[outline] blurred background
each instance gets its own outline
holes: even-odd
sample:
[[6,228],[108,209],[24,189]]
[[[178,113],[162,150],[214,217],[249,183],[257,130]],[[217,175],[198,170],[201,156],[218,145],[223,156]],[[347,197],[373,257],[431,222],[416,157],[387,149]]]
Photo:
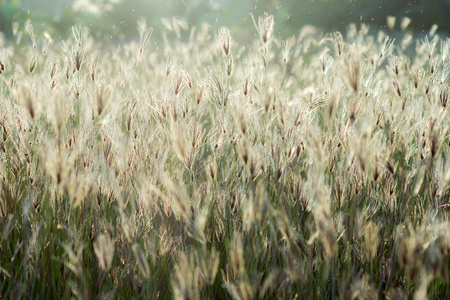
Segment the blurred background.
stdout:
[[412,20],[407,30],[417,33],[426,33],[433,24],[438,24],[440,33],[450,33],[450,0],[304,0],[300,1],[296,0],[176,0],[156,1],[140,0],[0,0],[0,30],[8,39],[12,34],[11,24],[16,21],[21,27],[28,19],[32,22],[37,34],[47,31],[54,36],[65,37],[70,34],[72,25],[81,24],[90,28],[90,32],[97,36],[112,37],[123,40],[134,39],[138,36],[137,20],[144,18],[149,26],[155,27],[154,36],[162,33],[175,18],[183,21],[191,27],[199,27],[202,23],[207,22],[214,27],[227,26],[240,39],[256,33],[250,17],[251,12],[257,17],[265,10],[275,16],[275,34],[287,36],[297,33],[302,26],[309,24],[318,27],[325,32],[339,30],[344,31],[348,24],[365,22],[373,32],[386,27],[386,15],[397,16],[396,30],[400,27],[401,18],[408,17]]

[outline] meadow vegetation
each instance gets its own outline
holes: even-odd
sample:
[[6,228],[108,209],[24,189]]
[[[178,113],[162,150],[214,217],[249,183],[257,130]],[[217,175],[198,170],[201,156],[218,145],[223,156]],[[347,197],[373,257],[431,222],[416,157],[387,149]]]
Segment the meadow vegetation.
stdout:
[[[158,298],[195,299],[383,299],[444,299],[450,295],[450,215],[449,204],[450,190],[449,39],[439,37],[434,26],[426,37],[417,38],[405,32],[393,39],[384,31],[369,35],[367,26],[350,24],[347,32],[324,34],[307,25],[296,35],[285,39],[273,34],[275,21],[269,13],[253,19],[257,36],[246,44],[236,43],[227,28],[202,27],[190,28],[176,19],[166,20],[168,31],[158,49],[151,41],[152,29],[144,22],[139,23],[140,40],[118,46],[97,41],[81,26],[73,27],[73,35],[63,41],[54,41],[50,35],[36,36],[31,24],[13,27],[15,40],[0,40],[0,295],[5,299],[53,299],[57,298],[102,299]],[[400,22],[390,19],[388,26],[398,26]]]

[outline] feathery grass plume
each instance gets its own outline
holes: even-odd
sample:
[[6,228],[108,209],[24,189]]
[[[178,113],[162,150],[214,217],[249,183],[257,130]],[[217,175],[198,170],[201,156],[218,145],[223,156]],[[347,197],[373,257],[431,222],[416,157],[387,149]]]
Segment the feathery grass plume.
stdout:
[[224,82],[225,80],[223,75],[217,73],[211,69],[209,69],[210,77],[210,94],[211,98],[214,102],[220,106],[224,107],[227,106],[230,91],[229,91],[228,87],[226,87]]
[[43,34],[45,38],[42,43],[43,44],[42,48],[42,52],[43,56],[45,56],[47,55],[50,48],[53,43],[53,40],[50,34],[46,31]]
[[234,61],[233,56],[231,55],[227,55],[224,60],[226,72],[229,77],[230,77],[233,69]]
[[394,55],[391,55],[388,60],[388,64],[394,74],[398,76],[400,71],[401,65],[401,60],[398,56]]
[[398,95],[399,98],[402,98],[402,94],[400,86],[397,80],[395,79],[393,79],[393,85],[397,95]]
[[73,64],[74,64],[75,70],[79,72],[84,61],[84,52],[83,48],[79,47],[75,48],[72,49],[72,56],[71,56]]
[[378,243],[379,235],[378,237],[379,230],[379,226],[372,222],[369,222],[366,226],[364,233],[364,236],[366,251],[369,261],[373,260],[377,254]]
[[142,253],[140,245],[136,243],[132,245],[132,250],[134,257],[137,262],[138,267],[141,273],[144,278],[149,278],[150,276],[150,268],[147,259],[147,257]]
[[15,21],[11,23],[11,27],[13,35],[13,36],[17,36],[19,31],[19,22]]
[[309,97],[308,109],[310,112],[317,108],[318,107],[323,106],[327,102],[324,95],[316,94],[312,94],[310,98]]
[[450,40],[448,39],[445,41],[441,41],[441,58],[443,65],[448,57],[448,56],[450,49]]
[[168,29],[166,30],[173,31],[173,29],[172,24],[170,20],[166,18],[161,18],[161,21],[163,25]]
[[238,127],[244,136],[247,132],[248,128],[248,123],[246,119],[246,115],[245,111],[240,110],[236,109],[237,114],[236,119]]
[[205,228],[208,217],[208,210],[205,206],[205,208],[199,211],[195,211],[192,215],[191,219],[188,221],[190,222],[185,225],[185,230],[188,236],[202,244],[205,244],[206,242]]
[[37,49],[36,36],[35,34],[33,25],[30,23],[26,23],[25,25],[25,29],[30,36],[31,40],[32,40],[33,48],[36,49]]
[[386,19],[387,23],[387,27],[391,30],[393,30],[395,26],[396,18],[395,16],[387,16]]
[[196,271],[196,265],[193,254],[188,255],[180,251],[178,254],[178,261],[173,272],[171,276],[171,284],[173,291],[173,297],[176,299],[191,299],[195,300],[200,299],[199,289],[200,287],[199,281],[202,279]]
[[[338,250],[337,238],[335,233],[329,224],[326,229],[322,232],[322,243],[324,247],[325,253],[326,254],[328,258],[332,258],[336,253]],[[320,222],[320,227],[324,228],[323,222]]]
[[76,71],[80,71],[82,65],[84,61],[84,51],[82,39],[83,37],[83,31],[82,29],[81,24],[77,26],[72,26],[72,33],[74,37],[76,45],[74,48],[72,45],[72,48],[70,56],[72,62],[75,68],[74,72]]
[[[273,296],[277,295],[277,298],[282,298],[282,294],[284,286],[285,286],[286,282],[290,280],[287,275],[285,271],[280,269],[273,269],[269,274],[262,284],[262,287],[260,291],[260,299],[264,299],[264,296],[272,295]],[[270,294],[268,293],[270,290]]]
[[439,58],[437,57],[433,57],[435,58],[431,59],[430,66],[430,74],[434,74],[436,72],[438,64],[438,60]]
[[35,105],[33,104],[33,100],[29,89],[24,86],[21,86],[19,96],[26,109],[32,120],[34,120],[35,116],[36,116]]
[[186,72],[180,69],[174,76],[172,79],[173,88],[174,94],[175,96],[179,94],[182,90],[189,82],[189,78],[186,73]]
[[428,57],[428,59],[431,59],[433,57],[437,41],[437,37],[436,37],[430,42],[427,35],[425,37],[422,43],[422,46],[425,47],[425,51]]
[[[68,268],[79,278],[83,278],[83,265],[82,263],[83,247],[80,245],[72,245],[64,244],[63,247],[65,251],[68,256],[68,261],[66,262],[65,263]],[[80,242],[78,241],[77,240],[77,244]]]
[[282,43],[282,61],[284,64],[288,64],[291,53],[292,39],[288,39],[290,40],[284,40]]
[[205,97],[207,93],[206,89],[206,85],[204,84],[202,84],[197,86],[196,97],[196,103],[199,104],[202,102]]
[[50,79],[53,80],[57,74],[59,70],[59,67],[56,61],[52,61],[50,65]]
[[429,276],[425,270],[420,270],[420,274],[416,277],[418,277],[417,283],[415,286],[414,294],[412,299],[414,300],[427,299],[428,291],[428,286],[432,279]]
[[177,36],[177,38],[180,38],[181,36],[181,30],[187,31],[189,28],[188,23],[184,20],[180,18],[176,18],[174,17],[172,18],[173,22],[173,29]]
[[266,114],[268,113],[270,108],[273,107],[273,103],[276,103],[276,94],[275,90],[271,87],[270,87],[264,98],[264,110]]
[[438,28],[438,25],[437,24],[433,24],[430,29],[429,34],[432,38],[435,34]]
[[99,234],[94,242],[94,250],[101,269],[107,272],[111,267],[114,254],[114,242],[111,237],[109,232]]
[[219,41],[221,45],[221,48],[224,56],[229,56],[231,53],[231,37],[229,29],[225,27],[223,27],[219,29]]
[[422,68],[419,68],[411,70],[411,74],[413,78],[414,88],[417,89],[419,85],[419,84],[424,77],[425,74]]
[[15,79],[16,74],[14,73],[10,78],[9,82],[8,82],[10,90],[11,89],[14,87]]
[[220,259],[220,253],[218,252],[213,248],[209,254],[210,255],[204,255],[207,257],[203,257],[203,260],[201,265],[202,269],[202,273],[205,281],[207,285],[213,285],[216,279],[217,274],[219,269]]
[[255,19],[253,15],[254,14],[250,14],[251,18],[263,44],[267,44],[273,32],[274,28],[274,16],[265,12],[260,16],[258,18],[258,23],[256,23]]
[[265,47],[260,50],[259,51],[260,56],[262,65],[265,68],[267,68],[269,61],[268,53],[268,49],[269,48]]
[[75,40],[77,47],[80,48],[83,46],[82,40],[83,36],[83,29],[81,25],[82,24],[77,24],[79,25],[73,26],[71,27],[73,36]]
[[423,245],[416,235],[415,232],[411,232],[408,236],[403,235],[398,238],[397,245],[397,252],[399,263],[402,268],[406,270],[406,274],[407,278],[411,281],[415,280],[419,276],[420,268],[422,258],[421,255],[423,249]]
[[[278,121],[281,127],[287,126],[286,125],[286,113],[287,109],[285,104],[281,101],[278,101],[274,104],[276,104],[276,109],[278,113]],[[275,100],[275,98],[272,99]],[[275,105],[274,106],[275,108]]]
[[405,34],[401,42],[401,47],[402,51],[405,51],[411,44],[413,40],[413,35],[408,33],[406,34]]
[[[443,222],[440,226],[436,226],[439,230],[440,234],[436,241],[437,244],[442,255],[447,256],[450,254],[450,224],[447,222]],[[448,172],[447,172],[446,176],[449,181],[450,179],[450,173]]]
[[107,107],[110,101],[110,98],[111,94],[110,89],[103,83],[101,83],[96,86],[95,96],[95,100],[96,110],[97,116],[101,116]]
[[435,279],[439,278],[446,281],[448,280],[448,267],[446,266],[445,259],[442,254],[442,253],[439,249],[438,245],[436,243],[432,243],[425,251],[424,256],[424,262],[427,270],[431,275]]
[[37,58],[34,56],[33,55],[29,62],[28,67],[28,71],[31,75],[33,73],[36,67],[37,62]]
[[138,21],[138,29],[140,37],[139,48],[139,52],[135,65],[136,68],[130,82],[133,82],[138,70],[137,69],[141,63],[142,55],[144,51],[144,50],[148,44],[153,31],[153,27],[147,27],[146,20],[142,19]]
[[132,121],[134,112],[136,108],[137,104],[135,101],[134,103],[132,103],[130,108],[129,109],[126,121],[126,128],[129,133],[131,130]]
[[392,45],[394,44],[395,40],[396,39],[390,39],[390,37],[386,35],[385,34],[383,41],[380,51],[379,57],[381,58],[385,58],[390,52],[392,49]]
[[369,276],[365,275],[361,275],[363,276],[358,276],[351,285],[351,299],[367,299],[374,300],[378,298],[376,288],[370,283]]
[[339,31],[338,31],[333,34],[333,39],[337,53],[340,57],[343,54],[344,42],[342,35]]
[[52,82],[50,86],[50,90],[52,90],[56,87],[58,86],[59,82],[60,81],[56,79],[52,79]]
[[140,28],[139,32],[140,38],[139,53],[143,53],[144,50],[148,44],[153,31],[153,29],[152,27],[148,27],[146,26],[145,21],[143,21],[144,23],[140,23],[139,26]]
[[264,228],[267,223],[266,223],[269,211],[269,206],[267,202],[267,195],[265,191],[265,187],[257,181],[256,183],[256,187],[252,193],[247,197],[242,200],[242,206],[241,206],[243,218],[244,232],[248,232],[255,228],[255,225],[259,226],[259,228]]
[[277,212],[278,228],[282,235],[284,240],[289,243],[294,243],[297,239],[296,234],[295,236],[295,231],[292,230],[291,225],[289,221],[289,219],[286,214],[280,211]]
[[406,29],[410,24],[412,20],[411,18],[407,17],[403,17],[401,22],[400,29],[403,31],[407,30]]
[[389,300],[407,300],[408,298],[404,292],[405,291],[402,291],[400,287],[396,287],[398,288],[390,288],[386,294],[386,299]]
[[212,181],[217,180],[217,165],[215,161],[212,161],[208,163],[206,168],[207,174]]
[[90,77],[91,81],[94,82],[95,82],[95,76],[97,68],[98,62],[98,56],[93,54],[92,53],[89,57],[87,64],[89,69]]
[[[72,169],[68,173],[68,179],[65,183],[64,189],[67,195],[68,195],[69,201],[73,208],[80,207],[83,203],[87,196],[88,191],[90,187],[90,183],[88,182],[88,178],[83,174],[76,174]],[[71,148],[72,143],[71,138],[64,148]]]
[[185,77],[186,77],[187,85],[191,90],[193,86],[192,84],[192,80],[190,75],[186,67],[185,66],[180,64],[179,67],[178,65],[180,71],[183,73],[184,73]]
[[9,211],[7,200],[6,202],[3,198],[3,197],[0,196],[0,218],[4,218],[10,214]]
[[446,87],[441,89],[441,91],[439,95],[439,102],[444,110],[448,106],[449,100],[449,88],[447,85]]
[[136,236],[137,230],[135,217],[136,216],[132,215],[128,217],[122,212],[120,214],[121,221],[120,219],[120,225],[123,232],[127,241],[131,243],[132,242],[133,242]]
[[360,85],[360,63],[358,59],[350,59],[348,62],[346,72],[347,81],[349,85],[355,93],[357,93],[359,89]]
[[325,51],[320,57],[320,64],[322,71],[323,75],[326,75],[329,70],[333,64],[334,63],[334,59],[330,54],[329,56],[328,51]]
[[174,138],[172,147],[175,152],[180,160],[185,166],[189,170],[191,165],[192,160],[192,156],[195,150],[193,148],[192,143],[190,143],[188,137],[187,138],[186,128],[180,129],[182,128],[178,128],[174,133]]
[[231,265],[235,275],[239,277],[242,277],[245,273],[245,263],[242,236],[237,232],[235,232],[229,245],[230,249],[229,249]]
[[79,99],[80,96],[84,89],[84,82],[83,80],[79,78],[75,78],[75,80],[73,80],[70,86],[70,91],[72,95],[73,95],[75,99]]
[[246,138],[243,138],[241,142],[239,143],[238,152],[239,156],[241,160],[244,165],[247,165],[249,161],[251,158],[250,144]]
[[73,73],[71,69],[70,63],[67,63],[65,66],[65,76],[66,80],[70,80],[68,79],[70,78],[72,73]]
[[184,187],[184,186],[176,184],[169,176],[165,174],[161,174],[161,181],[168,192],[165,199],[172,209],[179,220],[188,220],[190,215],[190,210],[191,204],[189,200],[188,195]]
[[173,57],[168,57],[166,61],[166,65],[165,70],[166,70],[165,72],[166,76],[169,76],[176,67],[177,65],[177,59]]
[[251,78],[250,80],[250,75],[246,75],[248,76],[245,76],[245,79],[243,84],[242,85],[242,91],[245,97],[246,96],[247,96],[252,85]]
[[425,93],[430,104],[431,102],[432,104],[431,97],[431,92],[433,88],[437,85],[437,81],[435,77],[430,77],[426,86],[425,87]]
[[248,300],[255,299],[255,291],[251,284],[247,281],[249,280],[242,280],[238,283],[239,293],[239,298],[237,299]]

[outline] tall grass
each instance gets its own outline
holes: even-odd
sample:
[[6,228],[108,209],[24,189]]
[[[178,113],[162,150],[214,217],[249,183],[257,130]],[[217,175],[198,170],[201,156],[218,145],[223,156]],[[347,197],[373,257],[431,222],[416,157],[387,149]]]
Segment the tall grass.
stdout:
[[307,26],[285,41],[274,34],[274,18],[266,13],[253,21],[258,35],[247,45],[234,42],[229,29],[192,28],[188,40],[180,32],[185,26],[174,19],[161,50],[149,42],[153,30],[140,22],[141,41],[118,46],[105,46],[80,27],[73,27],[73,37],[55,43],[49,35],[36,36],[30,23],[25,27],[33,43],[5,41],[0,42],[0,155],[0,295],[5,298],[75,298],[84,299],[172,298],[195,299],[205,298],[392,299],[444,299],[450,294],[448,272],[450,265],[450,234],[449,211],[450,153],[448,100],[450,39],[440,38],[433,30],[427,37],[414,39],[406,32],[395,41],[384,32],[369,36],[367,27],[350,25],[347,33],[322,34]]

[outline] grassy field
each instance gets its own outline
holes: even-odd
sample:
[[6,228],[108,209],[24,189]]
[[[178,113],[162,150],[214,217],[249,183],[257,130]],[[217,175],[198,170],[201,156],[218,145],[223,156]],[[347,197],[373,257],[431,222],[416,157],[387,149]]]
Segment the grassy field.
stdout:
[[306,25],[296,36],[284,40],[273,34],[274,19],[268,13],[254,20],[257,36],[246,44],[235,43],[227,28],[202,27],[180,34],[186,25],[171,19],[163,43],[151,43],[152,29],[140,22],[141,41],[106,46],[80,27],[73,27],[73,36],[56,42],[48,35],[36,36],[31,25],[15,29],[16,41],[0,41],[0,299],[128,299],[132,298],[193,299],[425,299],[448,299],[450,295],[450,218],[449,59],[450,39],[441,38],[433,31],[421,39],[402,32],[395,41],[384,32],[370,35],[366,26],[349,25],[348,32],[323,34]]

